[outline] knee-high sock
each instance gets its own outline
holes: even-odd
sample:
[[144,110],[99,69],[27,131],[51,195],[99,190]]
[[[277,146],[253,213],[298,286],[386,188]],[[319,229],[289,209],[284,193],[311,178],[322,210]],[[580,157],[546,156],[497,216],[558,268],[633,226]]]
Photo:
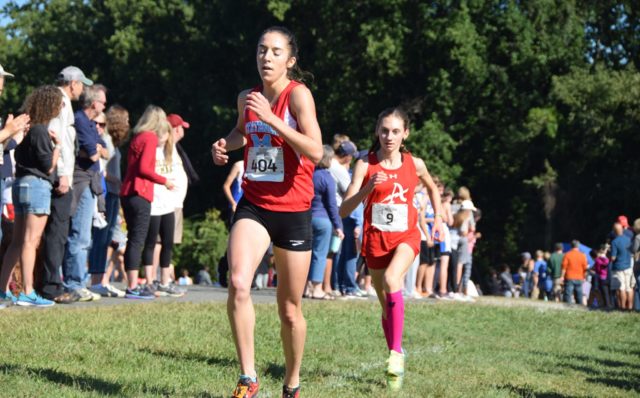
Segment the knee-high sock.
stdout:
[[387,322],[389,329],[389,347],[390,349],[400,353],[402,352],[402,340],[404,321],[404,302],[401,290],[393,293],[387,293],[386,297],[387,307]]
[[383,330],[387,345],[389,350],[391,350],[391,343],[389,325],[388,319],[387,319],[383,316],[382,315],[381,320],[382,328]]

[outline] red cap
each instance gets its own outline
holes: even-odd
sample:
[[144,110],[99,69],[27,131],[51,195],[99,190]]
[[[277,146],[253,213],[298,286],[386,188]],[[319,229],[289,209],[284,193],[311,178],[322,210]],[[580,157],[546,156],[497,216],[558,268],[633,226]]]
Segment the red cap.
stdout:
[[180,115],[176,114],[168,114],[167,119],[173,128],[174,127],[181,126],[185,128],[189,128],[190,124],[189,123],[184,121]]
[[629,226],[628,220],[626,216],[622,215],[620,215],[617,219],[617,221],[621,224],[623,228],[628,228]]

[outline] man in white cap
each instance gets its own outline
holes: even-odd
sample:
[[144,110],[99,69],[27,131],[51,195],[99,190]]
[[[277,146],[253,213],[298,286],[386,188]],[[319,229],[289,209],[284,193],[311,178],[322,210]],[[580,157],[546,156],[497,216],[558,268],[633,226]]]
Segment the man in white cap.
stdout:
[[79,99],[85,87],[93,84],[77,66],[67,66],[58,74],[56,84],[63,94],[63,108],[59,115],[49,123],[49,128],[58,136],[62,143],[62,148],[55,172],[54,190],[51,201],[51,213],[48,219],[43,238],[43,260],[42,285],[37,289],[42,296],[60,303],[69,303],[80,299],[77,295],[65,293],[59,270],[63,261],[68,234],[71,214],[72,194],[70,189],[73,182],[73,176],[76,160],[76,149],[75,145],[76,135],[74,115],[71,102]]
[[[15,118],[10,113],[4,126],[0,131],[0,143],[3,148],[5,147],[7,142],[17,133],[24,131],[28,128],[29,121],[29,117],[26,113]],[[4,81],[6,76],[10,77],[14,77],[14,75],[4,70],[3,66],[0,64],[0,95],[2,94],[4,87]],[[2,192],[4,189],[4,178],[0,177],[0,213],[2,210],[3,204],[1,200]],[[3,149],[1,149],[0,150],[0,160],[3,156]],[[5,308],[4,304],[0,302],[0,309]],[[2,238],[2,232],[0,228],[0,242]]]

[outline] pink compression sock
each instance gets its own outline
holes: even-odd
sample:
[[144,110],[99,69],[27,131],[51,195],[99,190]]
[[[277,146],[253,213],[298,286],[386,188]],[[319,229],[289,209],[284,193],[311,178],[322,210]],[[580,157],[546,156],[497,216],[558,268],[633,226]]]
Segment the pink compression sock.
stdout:
[[381,320],[382,328],[383,330],[387,345],[389,350],[391,350],[390,330],[388,320],[383,317],[382,315]]
[[389,349],[402,354],[402,340],[404,321],[404,302],[401,290],[393,293],[387,293],[386,297],[387,307],[387,322],[389,329]]

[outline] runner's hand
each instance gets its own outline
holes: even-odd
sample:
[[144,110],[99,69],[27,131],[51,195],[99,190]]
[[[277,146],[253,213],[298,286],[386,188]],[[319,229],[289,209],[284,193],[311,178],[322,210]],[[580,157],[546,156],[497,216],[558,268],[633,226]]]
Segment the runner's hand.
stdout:
[[260,120],[264,122],[269,124],[269,121],[274,115],[271,109],[271,105],[261,92],[252,92],[247,95],[246,100],[246,107],[257,115]]
[[435,241],[438,236],[441,240],[444,235],[442,221],[442,217],[435,217],[434,224],[433,228],[431,232],[431,239]]
[[213,161],[215,165],[221,166],[227,163],[229,158],[227,154],[226,145],[226,141],[223,137],[212,144],[211,152]]

